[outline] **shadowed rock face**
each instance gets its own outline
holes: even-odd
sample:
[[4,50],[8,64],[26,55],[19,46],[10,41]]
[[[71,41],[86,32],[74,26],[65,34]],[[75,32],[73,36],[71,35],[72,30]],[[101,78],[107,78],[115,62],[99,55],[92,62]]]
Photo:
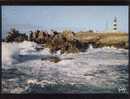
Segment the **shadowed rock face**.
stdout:
[[18,33],[20,32],[15,29],[12,29],[10,33],[9,31],[8,34],[6,38],[5,39],[6,42],[15,42],[13,41],[17,42],[21,42],[25,40],[28,40],[28,36],[24,33],[25,34]]
[[35,32],[33,32],[31,31],[29,38],[30,41],[33,41],[37,43],[43,44],[47,42],[48,42],[51,37],[52,36],[47,33],[48,32],[43,32],[38,30]]

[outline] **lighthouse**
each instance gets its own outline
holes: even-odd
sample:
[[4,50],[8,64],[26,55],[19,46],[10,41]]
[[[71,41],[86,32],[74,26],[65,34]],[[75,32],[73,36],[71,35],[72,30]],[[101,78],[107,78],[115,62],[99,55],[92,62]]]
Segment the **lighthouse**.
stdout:
[[113,21],[113,32],[117,32],[117,17],[115,17]]

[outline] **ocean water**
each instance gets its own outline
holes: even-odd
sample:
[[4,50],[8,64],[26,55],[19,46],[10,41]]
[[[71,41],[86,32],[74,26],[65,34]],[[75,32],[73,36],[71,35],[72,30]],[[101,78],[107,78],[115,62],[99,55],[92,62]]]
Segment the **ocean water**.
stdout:
[[[128,50],[122,49],[112,48],[114,47],[93,48],[90,44],[90,48],[85,51],[87,52],[83,52],[72,54],[73,53],[67,54],[60,54],[60,50],[55,54],[50,53],[48,48],[45,48],[39,51],[38,52],[35,48],[41,45],[39,45],[33,42],[23,41],[25,42],[19,43],[2,43],[2,93],[18,93],[16,94],[25,93],[79,93],[128,93]],[[52,61],[50,61],[53,57],[57,57],[60,58],[60,61],[56,63]]]

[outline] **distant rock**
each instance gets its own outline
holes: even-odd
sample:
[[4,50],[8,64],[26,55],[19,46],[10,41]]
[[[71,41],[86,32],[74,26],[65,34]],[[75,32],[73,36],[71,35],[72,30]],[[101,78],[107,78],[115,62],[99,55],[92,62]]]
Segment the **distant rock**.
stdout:
[[28,40],[28,36],[24,33],[24,34],[18,32],[20,31],[17,31],[17,30],[13,28],[13,30],[12,28],[10,33],[9,31],[4,41],[7,42],[21,42],[25,40]]

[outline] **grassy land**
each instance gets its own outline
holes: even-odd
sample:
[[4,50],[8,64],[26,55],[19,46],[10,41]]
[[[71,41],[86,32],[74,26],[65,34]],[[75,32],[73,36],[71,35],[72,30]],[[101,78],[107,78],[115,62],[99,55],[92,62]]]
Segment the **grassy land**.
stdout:
[[128,49],[128,33],[124,33],[120,32],[116,33],[97,33],[83,32],[78,32],[80,33],[76,33],[76,38],[82,42],[87,43],[91,43],[95,45],[96,47],[111,46],[119,48],[124,48]]

